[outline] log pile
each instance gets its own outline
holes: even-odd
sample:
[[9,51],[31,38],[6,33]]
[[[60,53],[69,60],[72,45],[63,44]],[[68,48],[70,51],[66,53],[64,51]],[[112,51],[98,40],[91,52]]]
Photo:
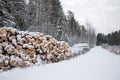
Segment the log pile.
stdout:
[[28,67],[34,65],[38,65],[48,63],[52,63],[57,62],[68,59],[69,58],[73,56],[69,48],[69,45],[65,42],[61,42],[56,40],[56,39],[49,35],[45,35],[42,33],[37,32],[19,31],[13,28],[9,27],[3,27],[5,28],[0,28],[0,69],[1,71],[5,71],[9,70],[14,67]]

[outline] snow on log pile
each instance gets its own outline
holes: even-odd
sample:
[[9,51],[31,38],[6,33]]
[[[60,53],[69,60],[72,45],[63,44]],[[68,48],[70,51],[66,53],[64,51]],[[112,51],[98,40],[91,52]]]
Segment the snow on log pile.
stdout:
[[9,70],[14,67],[28,67],[34,65],[39,65],[45,63],[52,63],[57,62],[68,59],[69,58],[73,56],[72,52],[70,51],[69,46],[66,42],[58,41],[56,39],[49,35],[45,35],[42,33],[37,32],[19,31],[13,28],[9,27],[3,27],[5,28],[0,28],[0,69],[1,71],[5,71]]

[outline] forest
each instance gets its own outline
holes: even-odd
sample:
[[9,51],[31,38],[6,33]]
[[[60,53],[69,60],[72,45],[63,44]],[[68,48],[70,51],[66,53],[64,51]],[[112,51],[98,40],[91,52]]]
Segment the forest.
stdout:
[[118,31],[117,31],[107,34],[109,35],[105,35],[101,33],[100,32],[97,36],[97,45],[106,44],[108,44],[112,46],[113,45],[118,45],[116,46],[120,45],[120,30]]
[[28,4],[27,2],[26,4],[26,0],[0,0],[0,27],[13,27],[18,29],[19,30],[25,31],[40,32],[50,35],[51,35],[57,39],[57,40],[69,42],[68,43],[71,45],[78,43],[88,43],[92,48],[96,43],[96,35],[95,30],[93,27],[93,26],[89,20],[88,19],[84,25],[82,25],[78,22],[74,16],[74,12],[70,11],[66,14],[64,12],[60,1],[58,0],[29,0]]

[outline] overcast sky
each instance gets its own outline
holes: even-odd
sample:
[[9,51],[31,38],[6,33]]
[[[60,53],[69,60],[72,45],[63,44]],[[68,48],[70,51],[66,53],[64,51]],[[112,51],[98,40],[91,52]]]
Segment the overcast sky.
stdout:
[[87,18],[88,18],[93,25],[96,29],[97,32],[108,33],[113,31],[120,30],[120,0],[60,0],[63,7],[65,13],[67,13],[68,10],[70,10],[74,12],[76,18],[79,22],[80,24],[84,24]]

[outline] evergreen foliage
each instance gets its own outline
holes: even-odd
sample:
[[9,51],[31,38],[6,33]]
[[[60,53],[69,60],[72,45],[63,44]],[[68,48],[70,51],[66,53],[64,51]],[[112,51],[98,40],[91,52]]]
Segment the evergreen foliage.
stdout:
[[100,45],[106,43],[110,45],[120,45],[120,30],[118,31],[116,31],[111,33],[107,35],[105,35],[101,33],[100,32],[97,36],[97,45]]

